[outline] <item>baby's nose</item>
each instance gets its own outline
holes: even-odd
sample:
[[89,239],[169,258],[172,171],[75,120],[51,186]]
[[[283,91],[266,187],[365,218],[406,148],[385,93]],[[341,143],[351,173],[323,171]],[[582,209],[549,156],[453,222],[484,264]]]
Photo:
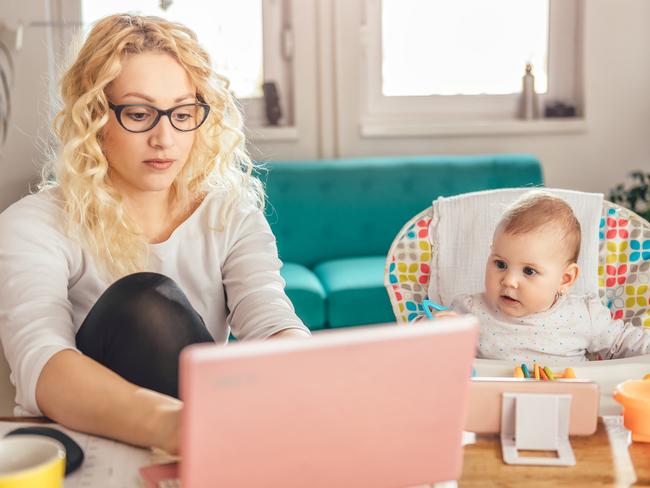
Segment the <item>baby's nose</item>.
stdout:
[[516,288],[517,286],[517,281],[515,276],[511,273],[507,273],[503,276],[502,283],[503,285],[509,287]]

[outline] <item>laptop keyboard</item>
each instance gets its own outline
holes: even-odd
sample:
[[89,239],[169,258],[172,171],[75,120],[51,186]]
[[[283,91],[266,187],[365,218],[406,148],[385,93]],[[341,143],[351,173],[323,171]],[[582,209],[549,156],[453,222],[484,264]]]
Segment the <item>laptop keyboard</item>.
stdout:
[[180,488],[181,486],[180,479],[167,479],[158,482],[158,488]]

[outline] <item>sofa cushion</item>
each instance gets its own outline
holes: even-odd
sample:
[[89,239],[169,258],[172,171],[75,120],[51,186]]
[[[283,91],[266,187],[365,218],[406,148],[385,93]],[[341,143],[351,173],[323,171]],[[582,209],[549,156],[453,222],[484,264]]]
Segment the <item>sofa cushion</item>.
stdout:
[[377,323],[391,322],[395,320],[387,293],[384,284],[384,278],[385,256],[369,256],[364,257],[340,259],[323,262],[315,267],[314,271],[320,280],[327,294],[327,314],[330,327],[336,327]]
[[311,330],[321,329],[324,328],[326,321],[325,292],[319,280],[314,273],[304,266],[294,263],[285,263],[281,269],[281,274],[286,282],[286,286],[285,290],[289,298],[293,303],[296,313]]

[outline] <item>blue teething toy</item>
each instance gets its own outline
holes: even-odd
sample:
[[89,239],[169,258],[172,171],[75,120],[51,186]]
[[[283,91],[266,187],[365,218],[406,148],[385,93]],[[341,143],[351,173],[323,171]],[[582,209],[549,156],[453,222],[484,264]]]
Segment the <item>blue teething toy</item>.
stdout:
[[422,306],[424,311],[428,319],[434,319],[432,312],[432,310],[439,311],[445,311],[450,309],[442,305],[436,303],[428,299],[423,299]]

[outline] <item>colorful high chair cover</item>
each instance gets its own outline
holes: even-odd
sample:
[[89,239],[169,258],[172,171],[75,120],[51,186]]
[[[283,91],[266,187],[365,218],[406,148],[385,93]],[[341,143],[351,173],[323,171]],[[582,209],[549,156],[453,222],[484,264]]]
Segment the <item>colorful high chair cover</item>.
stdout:
[[[650,223],[633,212],[610,202],[604,200],[599,231],[599,261],[598,270],[600,299],[611,310],[613,318],[619,318],[638,326],[650,326]],[[432,266],[436,263],[437,244],[430,236],[432,213],[431,206],[410,219],[400,231],[391,245],[387,258],[385,272],[385,284],[397,322],[409,322],[425,313],[422,307],[423,300],[427,299],[427,293]]]

